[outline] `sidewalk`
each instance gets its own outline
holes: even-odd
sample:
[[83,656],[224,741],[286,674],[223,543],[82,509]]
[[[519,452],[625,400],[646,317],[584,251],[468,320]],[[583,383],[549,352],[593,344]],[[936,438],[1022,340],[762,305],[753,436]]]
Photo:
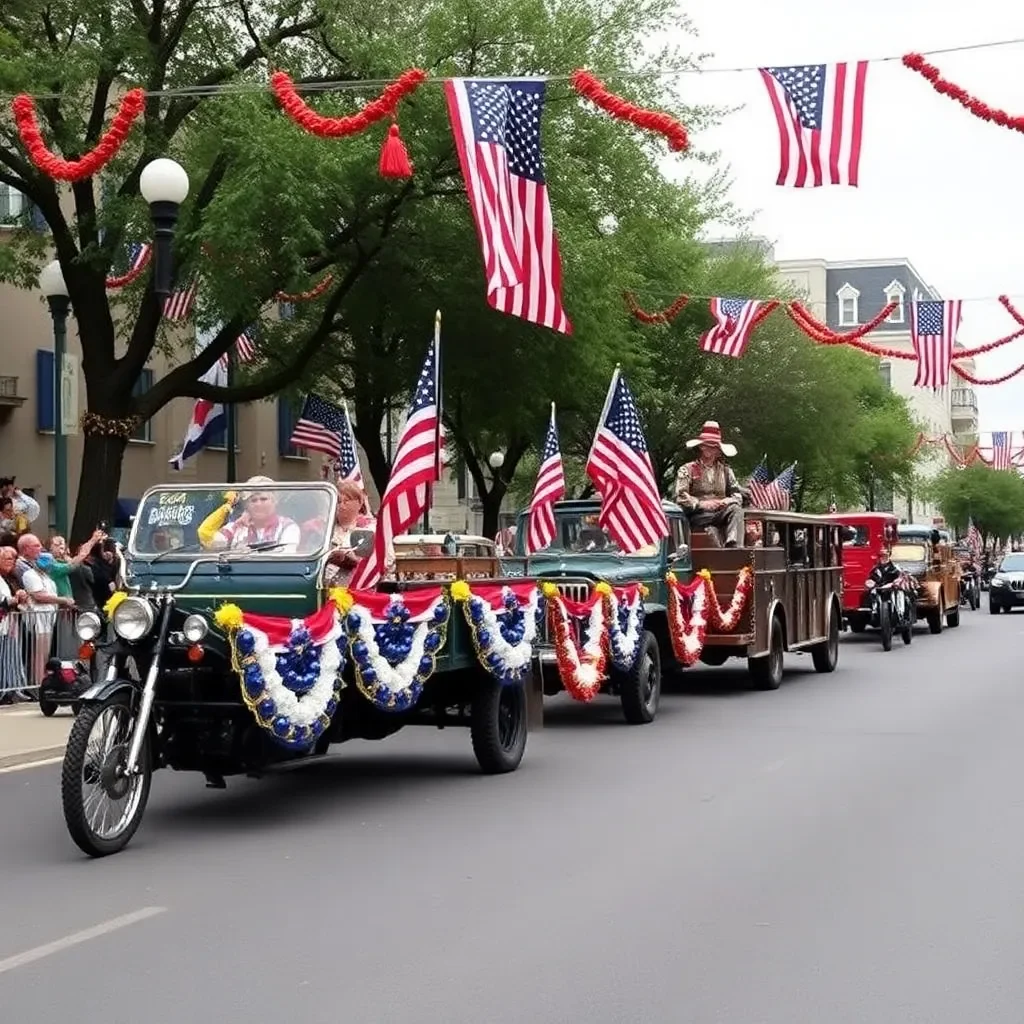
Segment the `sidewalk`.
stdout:
[[74,719],[70,709],[60,709],[53,718],[44,718],[36,704],[27,703],[0,708],[0,769],[62,756],[71,725]]

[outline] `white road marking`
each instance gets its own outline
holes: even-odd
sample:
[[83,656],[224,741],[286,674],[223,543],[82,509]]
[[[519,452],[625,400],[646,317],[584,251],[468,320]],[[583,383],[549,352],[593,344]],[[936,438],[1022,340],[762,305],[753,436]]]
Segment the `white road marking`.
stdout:
[[0,774],[10,773],[45,766],[61,763],[64,757],[54,757],[45,759],[25,762],[0,768]]
[[95,926],[69,935],[49,943],[25,951],[0,961],[0,975],[53,955],[74,946],[103,936],[160,914],[166,911],[167,907],[146,907],[139,910],[114,918]]

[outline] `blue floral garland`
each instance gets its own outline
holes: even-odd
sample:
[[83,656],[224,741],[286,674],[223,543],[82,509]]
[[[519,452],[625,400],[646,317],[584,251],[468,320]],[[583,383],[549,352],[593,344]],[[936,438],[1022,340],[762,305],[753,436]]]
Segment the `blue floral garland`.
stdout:
[[514,593],[510,591],[504,595],[502,607],[496,609],[476,594],[470,594],[464,605],[464,612],[479,663],[502,685],[517,685],[522,683],[532,664],[532,655],[538,627],[543,620],[545,609],[543,598],[537,590],[532,624],[528,618],[529,605],[523,605]]

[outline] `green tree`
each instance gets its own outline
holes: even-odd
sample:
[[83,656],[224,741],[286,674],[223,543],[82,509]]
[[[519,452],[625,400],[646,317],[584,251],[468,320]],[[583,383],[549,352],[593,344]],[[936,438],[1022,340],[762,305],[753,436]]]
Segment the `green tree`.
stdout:
[[[680,213],[680,201],[656,171],[664,147],[585,107],[564,85],[552,86],[545,131],[552,200],[563,244],[565,289],[578,330],[571,343],[485,311],[482,278],[440,88],[425,88],[402,108],[402,128],[417,172],[411,182],[383,183],[374,172],[381,131],[330,142],[302,134],[260,88],[272,67],[285,67],[301,82],[345,81],[352,88],[312,100],[323,113],[349,113],[379,91],[379,82],[414,64],[437,74],[530,74],[622,66],[622,54],[641,54],[654,31],[683,34],[690,28],[668,0],[548,4],[542,1],[431,0],[414,8],[377,5],[367,19],[335,0],[237,0],[226,5],[166,4],[147,0],[84,0],[72,5],[19,0],[0,10],[0,91],[36,93],[45,137],[56,151],[72,156],[95,146],[121,84],[142,84],[149,93],[141,125],[101,177],[63,189],[31,166],[10,123],[1,126],[0,181],[24,192],[44,217],[65,276],[81,335],[88,411],[108,422],[146,420],[178,396],[237,402],[258,400],[333,372],[338,388],[357,399],[361,440],[371,445],[387,404],[407,387],[439,299],[459,313],[474,311],[462,337],[446,317],[447,373],[457,437],[467,459],[477,462],[485,438],[500,437],[513,455],[536,437],[549,396],[530,384],[553,380],[569,357],[605,365],[624,321],[619,292],[595,284],[615,277],[627,248],[599,227],[608,214],[625,224]],[[127,242],[149,236],[147,212],[137,190],[144,163],[163,154],[182,160],[193,181],[175,239],[177,282],[201,278],[204,325],[223,324],[203,353],[176,352],[147,281],[110,295],[104,286]],[[332,287],[287,323],[264,323],[263,360],[228,390],[198,381],[281,288],[297,292],[330,271]],[[126,437],[88,430],[72,533],[79,538],[110,510],[119,482]],[[683,109],[667,71],[693,66],[685,53],[671,45],[634,63],[643,76],[612,84],[646,105]],[[24,230],[0,260],[1,277],[29,288],[45,258],[46,239]],[[507,394],[516,375],[533,374],[522,386],[523,407],[486,401],[488,379],[459,362],[471,346],[485,351],[493,391]],[[181,361],[144,395],[132,397],[147,361],[158,346]],[[412,264],[423,270],[413,289],[387,275]],[[370,464],[378,484],[386,470],[378,443]],[[545,350],[527,372],[518,360]],[[569,369],[550,390],[566,394]],[[684,115],[698,129],[708,112]]]
[[965,530],[972,519],[986,543],[990,538],[1003,539],[1024,533],[1024,481],[1016,471],[995,471],[986,466],[977,463],[965,468],[951,468],[932,481],[931,492],[946,521],[959,530]]

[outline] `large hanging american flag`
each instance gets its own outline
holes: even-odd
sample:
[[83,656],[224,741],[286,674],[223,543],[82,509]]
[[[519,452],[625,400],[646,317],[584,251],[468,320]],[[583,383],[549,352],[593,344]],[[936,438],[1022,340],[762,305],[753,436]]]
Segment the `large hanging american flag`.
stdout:
[[767,467],[766,461],[762,460],[752,473],[748,483],[752,507],[763,510],[785,511],[791,507],[792,490],[795,482],[796,462],[777,477],[773,479]]
[[703,351],[738,358],[743,355],[748,344],[760,304],[759,300],[747,300],[736,298],[717,298],[710,299],[710,310],[716,321],[716,325],[700,337],[700,347]]
[[760,72],[772,104],[780,139],[780,167],[776,185],[798,187],[818,187],[826,184],[857,186],[863,131],[865,89],[868,61],[862,61],[852,65],[846,63],[762,68]]
[[562,306],[560,253],[545,180],[541,147],[541,124],[547,84],[539,80],[454,79],[445,82],[446,99],[460,163],[484,258],[487,301],[496,310],[569,334],[573,330]]
[[441,419],[439,383],[440,342],[439,323],[416,385],[406,422],[399,439],[388,483],[380,504],[373,552],[358,565],[353,575],[352,587],[362,589],[373,587],[382,575],[395,537],[401,534],[420,518],[429,503],[431,486],[440,479],[441,456],[440,425]]
[[565,496],[565,481],[555,414],[555,406],[552,402],[550,420],[541,457],[538,475],[529,509],[529,525],[526,539],[525,550],[527,555],[547,547],[555,537],[554,503]]
[[288,443],[296,448],[320,452],[337,461],[341,459],[343,442],[342,437],[346,427],[346,419],[344,411],[341,407],[314,394],[309,394],[305,399],[298,419],[295,424]]
[[1011,433],[1004,431],[992,432],[992,468],[998,470],[1008,470],[1012,467],[1011,446]]
[[952,356],[958,329],[960,324],[962,304],[960,300],[922,300],[911,303],[911,340],[917,360],[917,370],[914,386],[940,388],[948,386]]
[[624,553],[632,553],[667,536],[669,530],[652,464],[635,402],[618,367],[613,375],[605,405],[585,468],[603,500],[598,522]]

